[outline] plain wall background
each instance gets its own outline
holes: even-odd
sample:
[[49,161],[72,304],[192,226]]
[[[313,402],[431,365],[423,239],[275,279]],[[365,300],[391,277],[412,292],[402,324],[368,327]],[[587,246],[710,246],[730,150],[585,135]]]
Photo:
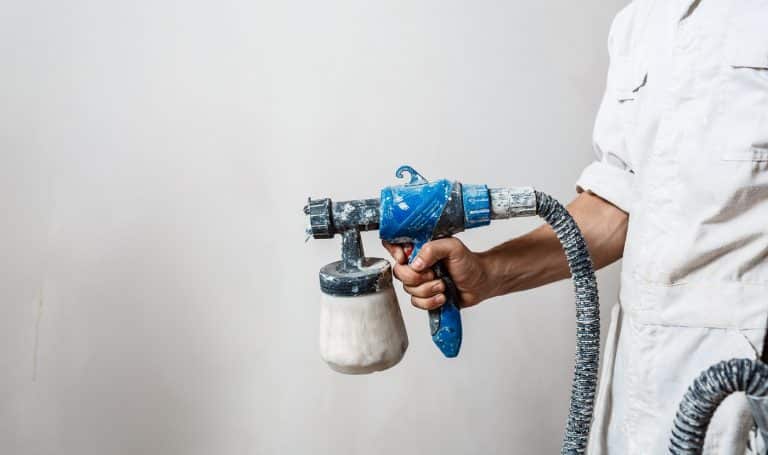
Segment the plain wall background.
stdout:
[[[407,162],[427,176],[500,186],[533,185],[567,202],[574,194],[574,179],[592,159],[590,132],[605,80],[607,27],[625,1],[258,1],[6,1],[0,21],[0,454],[384,454],[557,453],[567,410],[575,333],[570,282],[497,299],[464,312],[465,340],[459,359],[446,361],[429,340],[426,314],[411,307],[400,291],[411,347],[397,368],[369,376],[341,376],[327,368],[317,354],[318,268],[338,258],[339,240],[304,243],[302,207],[308,196],[342,199],[376,196],[380,187],[394,183],[394,168]],[[540,224],[535,218],[501,223],[460,236],[474,249],[483,249]],[[617,293],[618,265],[599,273],[604,321]],[[375,233],[363,235],[369,256],[384,256]]]

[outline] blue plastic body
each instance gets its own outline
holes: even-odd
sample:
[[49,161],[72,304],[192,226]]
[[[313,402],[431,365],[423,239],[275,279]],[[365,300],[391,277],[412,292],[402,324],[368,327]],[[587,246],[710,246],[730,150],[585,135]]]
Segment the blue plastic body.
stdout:
[[[409,263],[417,256],[422,246],[434,237],[437,225],[449,201],[455,183],[445,179],[429,182],[409,166],[401,166],[395,174],[402,179],[404,171],[410,174],[410,182],[406,184],[386,187],[381,190],[380,201],[380,238],[392,243],[413,243],[413,251],[409,259]],[[454,284],[441,265],[437,264],[433,269],[446,283],[446,303],[430,314],[433,341],[446,357],[454,357],[458,355],[462,339],[462,329],[459,296]],[[487,187],[483,185],[462,185],[462,202],[464,210],[464,228],[472,228],[490,224],[490,204]]]
[[464,213],[465,227],[467,229],[484,226],[490,224],[490,198],[488,189],[486,185],[466,184],[462,184],[462,197]]

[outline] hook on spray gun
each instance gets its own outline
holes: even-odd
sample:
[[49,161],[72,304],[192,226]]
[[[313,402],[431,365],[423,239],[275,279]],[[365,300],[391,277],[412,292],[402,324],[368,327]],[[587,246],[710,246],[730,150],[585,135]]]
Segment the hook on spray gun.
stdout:
[[410,181],[405,185],[415,185],[428,183],[428,180],[424,177],[412,167],[408,165],[402,165],[396,170],[395,174],[397,178],[401,179],[405,178],[404,174],[406,173],[410,175]]

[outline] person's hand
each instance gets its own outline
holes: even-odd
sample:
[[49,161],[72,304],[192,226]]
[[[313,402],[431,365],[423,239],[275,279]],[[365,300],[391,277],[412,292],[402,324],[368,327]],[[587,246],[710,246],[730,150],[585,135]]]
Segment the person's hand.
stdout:
[[442,260],[445,268],[453,280],[459,292],[462,307],[472,306],[491,296],[487,267],[481,254],[472,252],[457,238],[445,238],[426,243],[412,263],[407,264],[412,247],[410,244],[401,245],[381,242],[395,260],[394,274],[403,284],[404,290],[411,295],[411,301],[414,306],[427,310],[436,308],[445,303],[445,285],[441,279],[437,278],[431,268],[437,262]]

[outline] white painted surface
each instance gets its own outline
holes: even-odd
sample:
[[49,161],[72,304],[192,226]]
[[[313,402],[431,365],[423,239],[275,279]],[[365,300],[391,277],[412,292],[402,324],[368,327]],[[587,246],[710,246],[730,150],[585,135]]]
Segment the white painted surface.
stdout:
[[[388,371],[363,377],[334,374],[318,356],[319,267],[338,258],[338,241],[303,242],[302,206],[309,195],[341,199],[375,196],[380,187],[394,182],[394,168],[409,162],[429,178],[446,177],[493,185],[532,185],[568,200],[580,170],[591,160],[590,133],[604,82],[607,28],[623,2],[326,2],[292,1],[220,2],[78,1],[27,1],[4,5],[0,23],[0,316],[0,454],[381,454],[554,453],[559,446],[566,409],[575,332],[569,282],[488,302],[464,313],[465,341],[459,359],[445,360],[429,340],[426,315],[401,301],[411,343],[403,362]],[[472,247],[480,250],[537,225],[537,220],[514,220],[461,236]],[[600,275],[604,309],[616,298],[615,268]],[[375,234],[363,235],[369,255],[383,256]]]

